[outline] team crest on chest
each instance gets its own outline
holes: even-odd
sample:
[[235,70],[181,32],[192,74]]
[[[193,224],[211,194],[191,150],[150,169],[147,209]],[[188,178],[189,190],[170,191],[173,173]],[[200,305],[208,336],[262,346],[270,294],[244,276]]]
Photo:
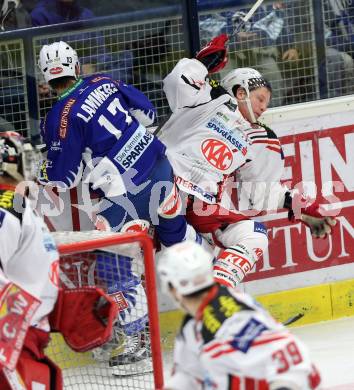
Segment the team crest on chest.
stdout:
[[224,142],[218,139],[209,138],[202,142],[201,146],[201,150],[203,155],[208,162],[213,166],[219,170],[225,171],[230,168],[233,162],[233,155],[232,151],[228,145]]

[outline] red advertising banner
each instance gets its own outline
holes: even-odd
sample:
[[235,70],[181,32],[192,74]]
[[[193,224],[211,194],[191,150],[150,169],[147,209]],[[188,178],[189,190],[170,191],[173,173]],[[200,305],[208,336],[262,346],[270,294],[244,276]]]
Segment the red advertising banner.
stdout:
[[286,275],[344,264],[354,263],[354,125],[351,125],[282,137],[281,142],[284,147],[285,155],[285,181],[289,188],[296,186],[301,187],[301,182],[307,182],[305,186],[313,188],[316,200],[330,209],[333,216],[337,216],[337,224],[333,229],[333,234],[325,239],[313,239],[305,225],[299,222],[292,223],[286,217],[285,209],[281,214],[275,215],[265,222],[268,229],[269,245],[269,255],[258,261],[255,271],[246,277],[247,281],[262,279],[270,277]]

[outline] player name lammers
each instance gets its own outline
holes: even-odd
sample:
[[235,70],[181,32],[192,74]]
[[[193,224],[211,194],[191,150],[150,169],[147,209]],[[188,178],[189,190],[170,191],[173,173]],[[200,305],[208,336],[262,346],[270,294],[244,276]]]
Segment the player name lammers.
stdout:
[[[112,83],[107,83],[101,85],[88,95],[84,102],[85,103],[81,105],[81,109],[86,112],[90,116],[86,116],[82,113],[78,111],[77,116],[84,120],[87,124],[91,120],[93,116],[104,101],[110,96],[118,91],[117,87]],[[92,80],[93,82],[96,80]]]
[[139,126],[139,127],[136,131],[129,139],[126,143],[116,155],[114,158],[115,161],[120,164],[123,168],[127,169],[131,167],[142,155],[143,151],[150,145],[153,140],[153,135],[146,131],[146,130],[143,126]]

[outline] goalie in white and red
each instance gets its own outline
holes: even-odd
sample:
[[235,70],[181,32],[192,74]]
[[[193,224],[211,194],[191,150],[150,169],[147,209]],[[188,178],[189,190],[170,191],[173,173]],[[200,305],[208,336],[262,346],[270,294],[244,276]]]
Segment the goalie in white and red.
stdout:
[[[49,331],[60,331],[69,346],[76,351],[85,351],[103,344],[111,337],[113,322],[117,314],[117,309],[113,301],[100,290],[94,287],[66,290],[59,289],[59,256],[53,239],[43,221],[31,207],[29,200],[25,197],[26,187],[34,177],[39,153],[16,132],[0,133],[0,321],[0,390],[24,390],[36,388],[58,390],[63,388],[61,369],[45,355],[44,350],[49,341]],[[18,180],[27,180],[21,184]]]

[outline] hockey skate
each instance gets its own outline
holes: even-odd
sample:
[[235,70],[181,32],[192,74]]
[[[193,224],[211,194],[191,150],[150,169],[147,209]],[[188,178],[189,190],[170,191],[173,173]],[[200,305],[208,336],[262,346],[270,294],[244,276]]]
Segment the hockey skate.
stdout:
[[151,358],[151,349],[149,333],[146,328],[144,331],[130,336],[124,335],[123,349],[121,353],[111,357],[109,360],[109,365],[112,369],[113,376],[122,376],[137,375],[152,372],[153,370]]
[[112,339],[100,347],[95,348],[91,351],[92,355],[92,357],[96,362],[101,363],[108,363],[111,357],[116,355],[122,352],[123,350],[123,341],[121,337],[114,328]]

